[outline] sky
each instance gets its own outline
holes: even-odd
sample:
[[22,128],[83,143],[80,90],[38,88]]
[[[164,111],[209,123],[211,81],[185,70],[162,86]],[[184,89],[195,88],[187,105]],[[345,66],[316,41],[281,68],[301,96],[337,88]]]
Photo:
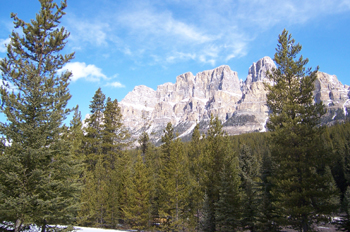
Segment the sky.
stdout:
[[[64,67],[72,71],[73,75],[69,86],[72,97],[69,103],[70,108],[78,104],[83,116],[89,113],[89,104],[96,90],[100,87],[106,96],[121,101],[136,85],[145,85],[156,90],[157,86],[167,82],[175,83],[177,75],[188,72],[196,73],[213,69],[221,65],[229,65],[233,71],[237,71],[239,79],[245,80],[250,66],[265,56],[273,58],[279,35],[285,28],[303,48],[300,54],[309,59],[308,67],[320,66],[320,71],[336,75],[343,84],[350,85],[350,0],[219,0],[88,0],[68,0],[68,6],[65,10],[66,14],[62,19],[60,26],[64,26],[70,33],[64,53],[75,52],[75,59]],[[0,0],[0,59],[6,56],[5,44],[9,43],[9,36],[13,29],[13,21],[10,17],[11,12],[17,13],[18,17],[27,22],[34,18],[41,8],[38,0]]]

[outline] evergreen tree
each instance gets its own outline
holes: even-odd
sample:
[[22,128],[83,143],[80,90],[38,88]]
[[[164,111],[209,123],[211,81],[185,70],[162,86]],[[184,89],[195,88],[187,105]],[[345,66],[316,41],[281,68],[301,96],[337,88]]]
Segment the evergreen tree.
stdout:
[[96,92],[90,105],[91,114],[87,121],[87,128],[85,128],[86,134],[83,142],[86,159],[87,167],[85,171],[86,184],[82,194],[81,200],[83,204],[82,210],[79,212],[80,218],[79,223],[83,225],[92,225],[100,227],[115,228],[122,217],[122,213],[121,209],[126,195],[125,185],[126,177],[128,176],[130,160],[127,154],[123,149],[129,144],[125,142],[129,136],[122,123],[122,116],[117,100],[112,101],[109,97],[105,105],[105,96],[99,88]]
[[149,136],[147,132],[143,132],[140,136],[138,142],[139,142],[142,153],[142,154],[146,154],[149,143]]
[[158,148],[153,144],[149,142],[148,141],[147,148],[144,155],[145,163],[148,168],[150,172],[151,177],[150,182],[151,189],[150,191],[151,197],[150,195],[151,201],[151,211],[150,213],[152,222],[159,219],[159,200],[160,192],[161,192],[159,187],[160,181],[159,174],[160,176],[161,162],[161,149]]
[[85,157],[85,168],[83,176],[84,182],[84,186],[81,197],[82,208],[79,212],[79,217],[78,224],[86,226],[93,226],[104,227],[105,221],[107,203],[104,198],[107,198],[106,188],[107,184],[105,178],[104,158],[102,155],[102,146],[103,142],[102,138],[103,124],[103,113],[105,109],[105,96],[99,88],[95,93],[89,107],[91,113],[85,122],[88,126],[84,128],[84,133],[82,149]]
[[322,128],[318,127],[321,116],[325,113],[323,103],[314,103],[313,98],[314,83],[318,69],[312,72],[310,68],[306,70],[304,66],[308,63],[308,59],[296,58],[301,49],[301,45],[296,44],[289,33],[285,29],[279,37],[274,60],[278,66],[268,76],[273,85],[266,85],[268,91],[267,102],[271,112],[267,126],[269,130],[273,132],[271,136],[272,150],[272,157],[278,165],[273,176],[273,188],[271,192],[276,199],[275,205],[285,224],[289,224],[299,231],[309,231],[314,219],[318,220],[334,211],[335,207],[333,200],[336,195],[333,179],[326,167],[327,161],[327,154],[323,148],[321,141]]
[[183,145],[180,139],[172,140],[173,136],[173,128],[170,122],[168,124],[165,133],[161,140],[165,143],[162,146],[163,150],[159,180],[160,193],[159,196],[159,214],[161,218],[165,218],[168,220],[164,225],[164,229],[168,231],[171,230],[181,230],[185,225],[185,219],[188,215],[188,210],[189,184],[188,157],[186,156]]
[[163,143],[161,147],[163,152],[163,156],[162,159],[164,160],[168,160],[170,159],[171,149],[171,144],[174,138],[175,138],[174,129],[171,123],[172,122],[169,122],[166,127],[164,131],[164,135],[162,136],[161,141]]
[[204,189],[206,196],[206,200],[204,209],[203,213],[205,216],[201,222],[202,229],[206,232],[212,232],[216,231],[217,223],[215,214],[216,210],[216,204],[219,200],[219,196],[221,184],[221,177],[220,173],[223,169],[225,160],[227,143],[224,143],[226,139],[223,132],[221,123],[217,117],[215,119],[211,115],[209,128],[207,134],[205,147],[204,154],[204,162],[203,166],[205,171]]
[[100,87],[95,93],[91,102],[89,106],[91,114],[89,116],[86,120],[87,127],[83,129],[85,129],[85,134],[83,142],[83,147],[86,159],[87,170],[94,170],[94,168],[100,155],[102,154],[102,146],[103,140],[102,142],[103,119],[103,113],[105,109],[105,96],[102,91]]
[[132,170],[131,177],[126,180],[126,186],[125,184],[127,194],[126,199],[127,204],[123,207],[123,211],[126,219],[129,225],[131,225],[133,229],[143,230],[149,228],[151,204],[151,174],[149,169],[144,162],[141,155],[139,153],[136,160],[133,166]]
[[85,157],[82,151],[81,151],[84,134],[83,132],[82,125],[81,113],[79,110],[78,105],[77,105],[74,110],[74,114],[72,119],[70,122],[69,133],[67,139],[71,140],[72,145],[71,150],[72,154],[74,157],[74,159],[79,160],[81,164],[85,159]]
[[192,226],[197,232],[199,229],[199,219],[200,211],[202,207],[204,197],[203,184],[203,178],[204,174],[203,165],[203,144],[201,140],[201,136],[199,130],[199,124],[197,124],[193,130],[192,139],[190,143],[189,152],[189,169],[191,176],[191,189],[189,201],[189,206],[192,212],[190,216]]
[[338,229],[341,231],[350,231],[350,188],[348,187],[344,195],[344,198],[342,202],[342,207],[345,212],[345,216],[342,217],[340,222],[338,224]]
[[[51,0],[41,0],[41,9],[34,19],[27,23],[18,18],[16,14],[11,14],[16,28],[22,28],[23,35],[13,31],[10,37],[11,41],[7,47],[7,57],[0,61],[0,68],[5,85],[0,88],[1,103],[0,110],[6,117],[8,121],[0,123],[0,133],[4,136],[0,160],[0,221],[14,222],[14,231],[20,231],[23,224],[34,223],[41,227],[44,232],[48,224],[68,224],[73,220],[77,209],[76,199],[79,192],[77,183],[75,164],[70,152],[71,143],[63,138],[68,133],[66,128],[62,124],[70,110],[66,108],[68,101],[71,97],[68,88],[71,72],[56,73],[62,67],[74,57],[74,53],[66,55],[60,53],[66,44],[69,33],[62,27],[58,27],[67,5],[65,0],[59,6]],[[10,85],[14,87],[16,91],[10,91]]]
[[127,153],[123,150],[129,143],[125,141],[130,137],[128,133],[124,127],[122,121],[122,115],[117,100],[113,100],[107,98],[106,106],[104,111],[102,137],[103,144],[102,145],[102,154],[104,162],[104,167],[107,173],[105,177],[106,181],[108,184],[106,191],[108,192],[106,221],[107,227],[115,228],[117,225],[119,220],[122,216],[121,208],[124,201],[122,198],[122,192],[125,192],[125,185],[122,181],[129,171],[127,165],[129,161]]
[[227,151],[224,161],[222,169],[220,173],[221,180],[220,178],[219,198],[218,202],[215,204],[216,208],[215,214],[216,226],[216,231],[227,232],[237,231],[239,230],[242,214],[242,197],[242,192],[240,187],[241,183],[239,175],[239,171],[240,171],[238,158],[236,156],[230,155],[231,151]]
[[276,215],[276,210],[273,205],[274,199],[271,193],[272,185],[271,180],[273,173],[274,165],[271,158],[271,155],[267,152],[263,157],[261,167],[262,165],[261,176],[261,182],[262,180],[261,186],[262,190],[261,197],[261,201],[259,207],[259,214],[257,231],[262,231],[260,232],[268,231],[275,232],[280,231],[280,227],[277,223],[278,219],[278,215]]
[[260,187],[261,182],[260,177],[260,165],[257,160],[256,156],[252,155],[250,147],[242,143],[239,161],[239,165],[241,170],[240,174],[242,183],[242,188],[244,192],[242,202],[242,207],[243,214],[242,223],[243,227],[247,227],[251,232],[255,232],[257,230],[257,226],[259,214],[259,208],[261,191]]

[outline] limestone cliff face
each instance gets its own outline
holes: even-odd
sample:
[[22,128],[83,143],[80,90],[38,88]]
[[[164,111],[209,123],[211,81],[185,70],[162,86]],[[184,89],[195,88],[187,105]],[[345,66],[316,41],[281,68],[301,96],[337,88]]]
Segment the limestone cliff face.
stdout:
[[[138,137],[141,132],[146,130],[150,134],[151,139],[156,143],[160,138],[163,130],[169,121],[173,124],[180,137],[189,137],[196,123],[200,123],[202,131],[205,133],[211,113],[222,121],[224,130],[231,134],[237,134],[255,131],[265,131],[265,126],[268,115],[268,109],[266,105],[266,92],[264,88],[264,81],[267,81],[265,72],[276,67],[271,58],[265,57],[252,64],[249,69],[247,78],[244,82],[239,80],[237,73],[231,70],[229,66],[224,65],[214,69],[198,73],[194,76],[191,72],[177,76],[175,84],[167,83],[158,86],[157,91],[145,86],[136,86],[120,103],[125,125],[130,131],[134,138]],[[350,86],[342,85],[335,76],[320,72],[315,83],[315,102],[323,101],[333,111],[328,113],[331,120],[340,118],[341,113],[344,117],[350,108]]]
[[322,101],[327,108],[327,112],[323,119],[323,122],[328,124],[334,121],[339,120],[344,120],[346,116],[350,113],[350,87],[339,82],[336,76],[327,74],[319,71],[317,80],[315,82],[315,92],[314,90],[315,101],[318,102]]

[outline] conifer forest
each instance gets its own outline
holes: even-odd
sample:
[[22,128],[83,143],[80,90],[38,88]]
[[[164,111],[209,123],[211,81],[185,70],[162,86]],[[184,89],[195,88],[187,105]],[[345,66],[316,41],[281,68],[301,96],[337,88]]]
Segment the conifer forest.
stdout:
[[[158,147],[151,143],[147,131],[149,126],[146,122],[138,141],[132,141],[123,123],[123,116],[116,100],[105,96],[100,87],[90,99],[90,116],[83,122],[78,106],[69,109],[67,105],[70,99],[69,82],[72,72],[58,73],[59,68],[74,58],[74,54],[61,54],[68,40],[69,32],[59,24],[67,6],[66,0],[58,4],[51,0],[40,0],[41,9],[32,22],[23,22],[15,13],[11,15],[16,28],[22,29],[23,33],[11,32],[11,42],[7,47],[7,56],[0,61],[0,68],[3,82],[0,93],[1,100],[0,111],[7,119],[0,123],[0,231],[23,231],[35,223],[43,231],[69,231],[75,226],[144,231],[201,231],[206,232],[253,231],[283,231],[286,227],[303,232],[316,230],[315,225],[333,222],[338,231],[350,231],[350,120],[330,126],[321,126],[320,121],[326,110],[323,104],[314,102],[313,90],[318,68],[313,70],[307,67],[308,60],[300,56],[301,47],[285,29],[279,36],[274,61],[278,67],[268,74],[269,82],[265,83],[270,114],[267,124],[268,132],[228,136],[222,129],[221,121],[212,114],[207,132],[201,135],[198,124],[194,129],[191,141],[185,142],[178,138],[172,124],[168,123],[161,138],[162,144]],[[71,117],[69,126],[64,122]],[[68,227],[58,227],[54,225],[65,225]],[[340,218],[335,223],[334,217]]]

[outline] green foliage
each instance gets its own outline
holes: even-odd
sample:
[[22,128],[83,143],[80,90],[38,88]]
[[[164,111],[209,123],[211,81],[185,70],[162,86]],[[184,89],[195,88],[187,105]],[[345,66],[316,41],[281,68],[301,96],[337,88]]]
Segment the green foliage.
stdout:
[[241,209],[244,202],[242,196],[242,191],[240,187],[241,183],[239,176],[239,161],[237,157],[231,156],[226,156],[224,162],[222,169],[220,172],[220,183],[221,185],[219,189],[219,199],[217,203],[215,203],[215,219],[217,223],[216,226],[216,231],[238,231],[240,227],[242,213]]
[[79,224],[89,226],[93,226],[111,228],[115,228],[120,220],[123,216],[122,207],[125,202],[126,192],[125,186],[129,173],[130,159],[127,152],[123,149],[129,144],[125,142],[129,136],[122,123],[122,117],[117,100],[112,101],[109,97],[104,103],[105,97],[100,88],[96,92],[91,103],[90,107],[92,115],[86,120],[87,128],[84,128],[86,133],[83,140],[83,149],[85,153],[85,159],[86,167],[84,177],[86,183],[83,190],[81,200],[83,205],[79,215]]
[[149,142],[149,136],[147,132],[143,132],[140,136],[138,141],[140,145],[140,148],[143,154],[146,154],[149,144],[150,140]]
[[128,224],[132,226],[132,228],[140,230],[146,229],[150,227],[151,198],[152,194],[151,178],[151,174],[149,169],[144,162],[142,157],[139,153],[135,162],[132,169],[131,175],[126,181],[126,202],[127,202],[123,208],[123,211],[125,215],[125,219],[127,220]]
[[314,83],[318,69],[314,71],[306,70],[304,66],[308,63],[308,59],[296,58],[302,47],[296,43],[285,29],[279,37],[278,44],[274,58],[278,68],[272,71],[268,76],[273,85],[265,85],[268,91],[267,98],[267,104],[271,111],[267,127],[271,132],[271,150],[273,159],[278,165],[272,177],[273,188],[271,192],[276,201],[274,204],[282,222],[291,225],[299,231],[309,231],[314,220],[322,220],[324,215],[328,215],[336,209],[333,199],[337,195],[331,174],[326,167],[327,161],[327,154],[321,142],[322,128],[318,127],[321,116],[325,113],[323,103],[313,103],[313,97]]
[[41,10],[31,22],[27,23],[18,18],[16,14],[11,14],[16,28],[22,28],[23,35],[13,31],[10,37],[12,42],[7,46],[7,57],[0,61],[0,68],[5,85],[0,88],[1,102],[0,110],[6,117],[8,121],[0,123],[0,133],[3,137],[2,141],[0,161],[0,221],[14,222],[15,231],[19,231],[23,225],[34,223],[42,227],[43,232],[48,224],[67,224],[73,222],[78,205],[76,200],[79,194],[79,185],[77,181],[79,168],[76,168],[77,163],[70,151],[72,144],[67,138],[68,128],[63,126],[62,124],[70,110],[66,108],[68,101],[71,97],[68,88],[71,72],[56,73],[59,69],[73,58],[75,54],[61,55],[69,34],[63,27],[58,27],[67,5],[65,0],[59,6],[51,0],[41,0]]
[[203,214],[204,215],[201,221],[201,226],[203,231],[226,231],[230,229],[237,229],[237,223],[240,219],[240,210],[238,206],[241,199],[239,187],[240,187],[239,172],[239,166],[238,161],[233,152],[229,143],[228,137],[224,134],[220,120],[211,116],[210,123],[205,142],[204,149],[203,166],[205,171],[204,186],[205,197],[204,201]]
[[260,196],[262,192],[260,186],[261,188],[260,169],[260,165],[258,162],[257,157],[252,155],[250,147],[244,144],[241,146],[241,150],[239,160],[239,164],[241,171],[240,175],[241,177],[243,193],[242,206],[243,207],[242,212],[243,212],[242,219],[242,226],[247,228],[253,232],[257,230],[257,226],[259,217]]
[[168,219],[164,225],[164,229],[169,230],[179,230],[179,228],[184,227],[186,217],[187,219],[189,190],[189,177],[188,158],[184,150],[183,144],[180,139],[173,140],[173,128],[170,122],[168,124],[165,133],[161,140],[165,143],[162,146],[161,168],[159,174],[159,186],[160,190],[159,199],[159,217]]
[[102,139],[103,133],[102,135],[103,125],[102,126],[103,118],[103,114],[105,107],[105,96],[102,92],[100,87],[95,93],[91,102],[90,107],[89,105],[91,114],[85,121],[87,125],[85,129],[85,135],[83,141],[83,148],[86,158],[85,162],[88,170],[93,170],[102,152],[102,143],[103,143]]
[[204,172],[203,165],[204,161],[203,142],[199,130],[199,124],[197,124],[194,129],[192,136],[192,139],[189,145],[188,157],[189,159],[190,184],[191,187],[188,202],[189,200],[189,206],[191,210],[190,218],[192,224],[190,225],[192,229],[198,231],[200,226],[199,221],[200,210],[203,208],[204,190],[203,186],[204,180]]

